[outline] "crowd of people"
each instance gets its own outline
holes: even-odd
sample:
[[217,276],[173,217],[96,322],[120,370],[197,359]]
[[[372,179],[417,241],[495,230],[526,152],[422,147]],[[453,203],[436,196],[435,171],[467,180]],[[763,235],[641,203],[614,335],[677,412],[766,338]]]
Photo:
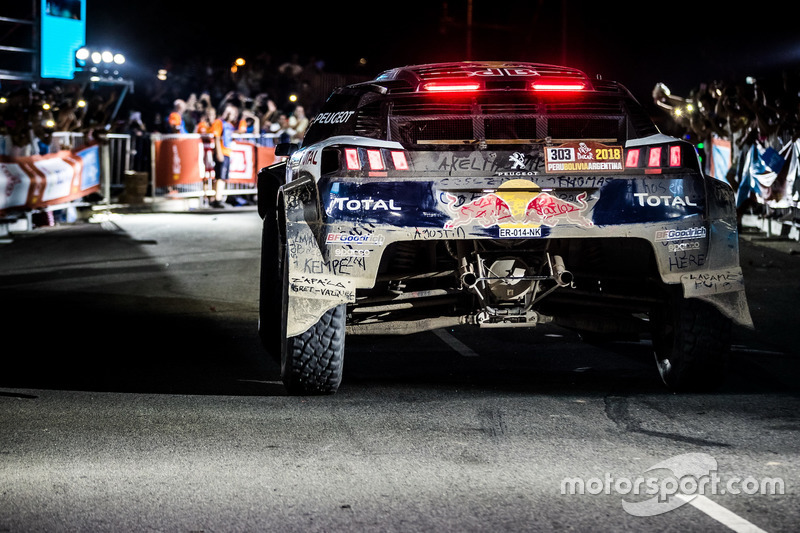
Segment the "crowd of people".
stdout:
[[106,96],[91,94],[84,94],[80,86],[68,86],[56,85],[45,89],[29,84],[15,87],[7,94],[0,95],[0,155],[19,157],[44,154],[68,147],[60,145],[65,139],[53,134],[57,132],[71,132],[85,134],[90,141],[98,132],[107,131],[116,100],[117,94]]
[[264,54],[242,65],[234,65],[206,60],[198,60],[165,65],[158,77],[153,73],[142,79],[135,79],[132,92],[112,83],[50,82],[46,84],[1,84],[0,92],[0,155],[19,156],[37,155],[60,149],[64,136],[53,136],[54,132],[81,133],[88,142],[106,133],[125,133],[136,135],[151,133],[202,132],[225,112],[239,133],[270,134],[284,141],[301,142],[310,117],[316,113],[333,87],[362,77],[357,74],[345,76],[325,72],[323,63],[312,58],[303,65],[296,56],[281,62],[273,62],[268,54]]
[[740,83],[728,84],[717,82],[701,85],[684,98],[672,95],[664,85],[659,84],[654,88],[653,97],[656,104],[669,111],[673,135],[685,135],[700,142],[707,142],[714,137],[730,141],[731,151],[730,165],[723,175],[715,176],[728,182],[736,193],[737,210],[739,217],[748,212],[785,220],[798,220],[797,208],[800,204],[800,181],[796,175],[797,150],[796,146],[800,137],[800,72],[785,72],[780,76],[768,79],[747,78]]
[[[231,92],[225,96],[217,106],[213,104],[208,93],[197,95],[192,92],[186,100],[178,99],[173,102],[172,109],[166,120],[165,127],[159,130],[163,133],[213,133],[214,124],[223,121],[232,124],[235,132],[242,134],[269,134],[283,142],[301,142],[309,123],[309,119],[306,115],[304,105],[295,105],[290,113],[278,109],[274,101],[264,92],[253,99],[244,99],[237,92]],[[136,114],[135,121],[141,120],[140,114]]]
[[[79,132],[91,139],[106,132],[139,134],[148,133],[203,132],[225,112],[238,133],[272,134],[284,141],[301,142],[308,120],[318,111],[333,86],[366,78],[357,74],[332,80],[324,71],[324,63],[313,58],[302,63],[296,55],[284,61],[275,61],[266,53],[241,66],[203,59],[166,65],[159,80],[153,75],[136,82],[135,90],[124,95],[118,86],[59,82],[40,87],[32,85],[12,87],[7,95],[0,92],[0,154],[16,156],[33,155],[59,148],[53,144],[53,132]],[[735,140],[739,148],[752,143],[754,138],[795,137],[800,129],[800,72],[770,80],[744,80],[740,83],[713,82],[701,84],[686,97],[673,96],[665,86],[658,84],[652,94],[655,104],[670,111],[668,133],[688,133],[701,141],[713,134]]]
[[800,137],[800,73],[785,73],[774,79],[761,79],[749,78],[736,83],[713,82],[701,84],[686,97],[672,95],[666,86],[659,84],[653,89],[653,98],[656,104],[670,112],[672,134],[679,136],[685,134],[700,141],[709,140],[713,135],[732,141],[739,152],[759,140],[765,142],[786,142]]

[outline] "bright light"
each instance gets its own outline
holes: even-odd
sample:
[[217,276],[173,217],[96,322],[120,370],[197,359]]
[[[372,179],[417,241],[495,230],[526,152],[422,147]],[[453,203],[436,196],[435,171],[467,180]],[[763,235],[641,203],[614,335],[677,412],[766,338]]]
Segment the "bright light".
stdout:
[[291,94],[289,97],[289,101],[291,102],[295,102],[299,99],[298,98],[296,94]]
[[649,152],[648,167],[659,167],[661,160],[661,147],[651,147]]
[[86,101],[81,99],[77,103],[77,107],[82,108],[86,106]]
[[671,167],[677,167],[681,166],[681,147],[676,145],[677,146],[670,146],[669,151],[669,163]]
[[157,73],[157,79],[161,80],[162,81],[166,81],[168,73],[166,69],[159,69]]
[[538,91],[580,91],[585,89],[586,87],[585,83],[579,82],[556,82],[540,81],[540,82],[531,82],[531,89]]
[[76,53],[76,58],[81,61],[83,61],[87,60],[90,56],[90,51],[86,48],[80,48]]
[[357,149],[351,148],[346,148],[345,151],[346,163],[348,170],[358,170],[361,168],[358,154]]
[[460,82],[456,81],[454,82],[431,82],[427,83],[422,86],[423,90],[432,92],[475,91],[480,89],[480,83],[476,82]]
[[108,63],[112,63],[113,61],[113,56],[112,52],[108,51],[103,51],[102,54],[102,58],[103,62]]
[[391,154],[395,168],[395,169],[400,170],[408,170],[408,163],[404,152],[398,151],[392,151]]
[[98,64],[102,61],[102,56],[100,52],[92,52],[91,55],[91,59],[93,63]]
[[48,128],[53,128],[55,125],[55,121],[51,119],[49,119],[45,122],[45,126]]
[[113,59],[114,63],[120,65],[124,64],[126,60],[124,55],[120,53],[118,53],[114,55]]
[[639,162],[640,150],[638,149],[630,149],[627,155],[625,167],[638,167]]
[[383,170],[384,166],[381,154],[379,150],[367,150],[367,154],[369,163],[371,170]]
[[245,65],[246,64],[245,59],[241,58],[237,58],[235,61],[235,64],[240,67]]

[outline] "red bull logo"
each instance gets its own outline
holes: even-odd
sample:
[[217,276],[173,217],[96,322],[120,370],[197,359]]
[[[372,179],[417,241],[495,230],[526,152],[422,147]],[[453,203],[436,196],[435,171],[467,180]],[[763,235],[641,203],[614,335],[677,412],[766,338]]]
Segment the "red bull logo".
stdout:
[[560,222],[586,227],[594,224],[582,214],[588,209],[585,192],[578,195],[575,199],[575,203],[561,199],[547,192],[540,192],[538,185],[526,180],[512,180],[500,186],[496,192],[486,194],[458,206],[458,198],[447,192],[444,197],[446,210],[452,217],[445,225],[445,229],[449,229],[469,224],[476,225],[486,228],[496,226],[503,228],[526,228],[543,226],[554,227]]

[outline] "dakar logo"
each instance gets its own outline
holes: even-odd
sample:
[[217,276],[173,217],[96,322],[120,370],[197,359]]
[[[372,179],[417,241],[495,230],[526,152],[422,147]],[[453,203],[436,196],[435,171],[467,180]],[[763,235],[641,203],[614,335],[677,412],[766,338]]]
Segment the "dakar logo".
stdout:
[[578,154],[578,159],[593,159],[593,152],[591,148],[584,142],[580,142],[577,152]]
[[538,227],[542,225],[554,227],[561,221],[570,224],[588,227],[594,224],[582,214],[588,209],[585,192],[578,194],[575,203],[560,199],[546,192],[541,192],[536,184],[526,180],[511,180],[499,186],[496,192],[485,194],[459,206],[457,197],[449,193],[444,194],[445,208],[452,218],[443,226],[448,230],[467,224],[479,225],[486,228],[498,225],[503,228]]

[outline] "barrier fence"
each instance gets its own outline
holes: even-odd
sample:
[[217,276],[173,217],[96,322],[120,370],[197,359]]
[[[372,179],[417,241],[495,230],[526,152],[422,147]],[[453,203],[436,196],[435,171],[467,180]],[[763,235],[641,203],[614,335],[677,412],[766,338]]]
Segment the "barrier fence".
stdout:
[[[151,156],[152,195],[178,197],[209,196],[213,195],[211,183],[215,177],[215,140],[212,135],[198,134],[152,134],[151,139]],[[229,173],[224,193],[228,195],[239,195],[256,194],[256,178],[259,169],[272,164],[275,160],[274,147],[277,136],[268,134],[258,135],[236,134],[231,149]]]
[[[53,135],[48,154],[23,157],[0,156],[0,217],[35,211],[51,211],[93,195],[100,198],[99,203],[117,201],[143,201],[145,196],[155,199],[162,197],[177,198],[204,198],[213,195],[215,138],[211,135],[189,134],[145,134],[141,135],[107,134],[99,141],[89,141],[82,133],[58,132]],[[255,194],[258,170],[275,162],[274,149],[278,136],[274,134],[235,134],[231,149],[230,173],[223,193],[231,196]]]

